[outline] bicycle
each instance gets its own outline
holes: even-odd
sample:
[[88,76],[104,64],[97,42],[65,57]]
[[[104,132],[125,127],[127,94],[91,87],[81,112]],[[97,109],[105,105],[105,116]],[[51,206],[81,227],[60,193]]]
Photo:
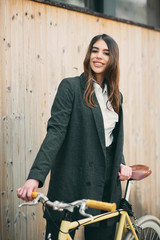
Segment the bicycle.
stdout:
[[[150,215],[145,215],[138,219],[136,219],[132,210],[132,205],[128,201],[131,189],[131,185],[134,181],[141,180],[147,177],[151,174],[151,170],[147,166],[143,165],[133,165],[132,168],[132,175],[131,179],[127,181],[124,198],[121,201],[120,208],[116,210],[116,203],[109,203],[92,200],[85,200],[87,199],[80,200],[70,203],[65,203],[57,201],[51,202],[44,194],[36,192],[32,192],[32,197],[35,199],[31,202],[27,202],[23,203],[18,207],[29,205],[29,206],[38,204],[40,202],[45,206],[47,205],[52,207],[54,211],[55,210],[61,211],[65,211],[64,217],[61,223],[60,229],[59,231],[58,240],[72,240],[72,239],[69,233],[74,229],[97,222],[119,216],[119,221],[116,235],[115,239],[118,240],[124,239],[125,240],[145,240],[160,240],[160,221],[157,217]],[[71,215],[75,207],[79,207],[80,214],[87,218],[72,222],[68,216]],[[99,215],[93,216],[86,213],[85,210],[87,207],[99,209],[106,211],[108,211]]]

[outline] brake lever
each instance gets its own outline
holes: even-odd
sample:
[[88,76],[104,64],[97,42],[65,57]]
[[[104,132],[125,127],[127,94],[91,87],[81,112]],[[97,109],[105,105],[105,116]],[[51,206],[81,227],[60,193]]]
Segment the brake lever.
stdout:
[[85,212],[86,208],[87,210],[86,203],[86,199],[81,205],[80,210],[79,208],[79,213],[82,215],[86,217],[90,217],[91,219],[92,222],[94,220],[92,215]]
[[19,205],[19,209],[20,208],[23,206],[33,206],[38,204],[39,202],[48,201],[48,199],[44,194],[40,193],[39,192],[37,198],[32,201],[28,202],[25,202]]

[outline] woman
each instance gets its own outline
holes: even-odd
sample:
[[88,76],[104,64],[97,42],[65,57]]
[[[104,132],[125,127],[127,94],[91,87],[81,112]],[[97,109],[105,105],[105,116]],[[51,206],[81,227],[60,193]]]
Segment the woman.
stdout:
[[[132,173],[131,167],[125,166],[123,154],[123,125],[122,102],[122,96],[119,91],[119,52],[117,44],[110,36],[104,34],[95,36],[91,41],[84,62],[84,73],[77,77],[64,79],[60,84],[51,111],[51,117],[48,122],[47,133],[31,169],[27,180],[23,187],[19,188],[17,191],[18,196],[27,201],[33,200],[31,196],[32,191],[36,191],[38,187],[42,187],[49,171],[51,170],[51,174],[48,193],[48,198],[52,201],[57,200],[65,202],[71,202],[76,200],[86,198],[100,200],[119,203],[121,198],[121,187],[120,180],[126,180],[130,178]],[[102,221],[98,226],[88,227],[85,228],[85,239],[90,240],[114,239],[115,227],[115,222],[108,221],[107,223]],[[63,214],[52,210],[49,216],[46,212],[45,217],[47,220],[47,230],[46,239],[49,232],[53,231],[52,236],[57,234],[50,219],[51,214],[52,220],[60,222]],[[94,215],[101,212],[95,209],[90,209],[88,212]],[[57,239],[56,235],[53,239]]]

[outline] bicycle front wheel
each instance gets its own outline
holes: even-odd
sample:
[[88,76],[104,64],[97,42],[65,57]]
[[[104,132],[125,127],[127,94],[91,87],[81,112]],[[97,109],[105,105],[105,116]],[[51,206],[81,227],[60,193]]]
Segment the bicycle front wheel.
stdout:
[[[137,220],[135,226],[136,224],[136,228],[135,229],[139,240],[160,240],[160,221],[157,217],[150,215],[145,215]],[[133,236],[132,232],[128,232],[124,238],[124,240],[134,240],[134,236]]]

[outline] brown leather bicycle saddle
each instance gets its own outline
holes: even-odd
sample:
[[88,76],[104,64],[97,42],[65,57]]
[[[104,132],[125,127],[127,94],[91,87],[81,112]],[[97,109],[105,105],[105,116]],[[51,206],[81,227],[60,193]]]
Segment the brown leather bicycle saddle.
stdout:
[[147,177],[151,174],[151,170],[148,166],[142,165],[134,165],[129,167],[133,168],[132,169],[132,175],[131,180],[141,180]]

